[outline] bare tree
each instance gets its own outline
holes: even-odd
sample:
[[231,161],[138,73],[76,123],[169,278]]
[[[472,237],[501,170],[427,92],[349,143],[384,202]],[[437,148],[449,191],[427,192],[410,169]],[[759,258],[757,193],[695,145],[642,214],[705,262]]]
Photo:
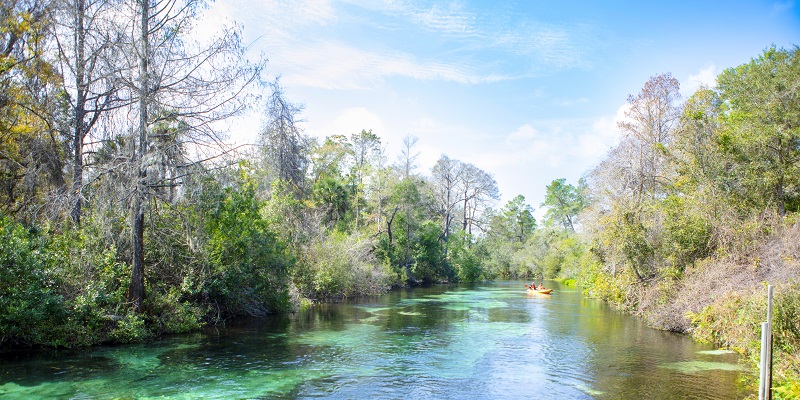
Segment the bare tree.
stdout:
[[457,160],[453,160],[443,154],[432,169],[432,186],[435,191],[435,195],[438,205],[438,211],[442,219],[442,227],[445,243],[445,256],[449,248],[449,236],[452,230],[452,223],[455,217],[455,210],[463,199],[462,194],[458,189],[458,185],[462,178],[463,170],[463,163]]
[[70,131],[65,135],[71,138],[72,167],[73,173],[70,215],[76,224],[80,224],[83,202],[83,190],[86,139],[91,136],[95,126],[106,113],[125,104],[116,96],[117,86],[116,78],[119,74],[117,63],[123,34],[114,17],[119,1],[113,0],[66,0],[59,4],[53,35],[58,52],[58,68],[63,80],[63,88],[68,95],[68,103],[70,118]]
[[499,190],[496,182],[491,175],[471,164],[464,164],[460,178],[459,187],[463,204],[463,210],[462,229],[469,234],[472,234],[472,228],[478,224],[478,217],[487,204],[499,198]]
[[667,181],[667,150],[674,140],[674,130],[681,114],[679,84],[680,83],[668,73],[651,77],[637,96],[630,95],[627,100],[631,108],[624,113],[628,120],[618,123],[625,136],[625,145],[632,147],[630,162],[630,176],[634,181],[633,191],[637,198],[646,195],[654,197]]
[[267,163],[276,174],[278,178],[290,184],[297,196],[303,192],[306,169],[308,164],[307,152],[308,148],[308,140],[303,136],[302,131],[298,125],[302,120],[298,118],[303,109],[302,105],[293,104],[287,100],[278,77],[269,85],[272,92],[267,102],[266,111],[266,123],[261,136],[261,147],[266,156]]
[[135,108],[136,122],[132,130],[136,133],[136,139],[130,141],[130,156],[134,180],[132,187],[130,213],[132,245],[132,271],[128,296],[133,308],[138,310],[144,298],[144,253],[143,248],[145,211],[157,188],[180,184],[180,176],[160,177],[150,174],[154,160],[162,159],[156,152],[168,150],[173,146],[156,146],[153,141],[164,132],[154,128],[168,121],[179,121],[175,129],[167,132],[177,138],[164,143],[193,147],[197,158],[193,163],[199,163],[219,155],[223,146],[221,134],[215,128],[214,123],[237,114],[247,106],[249,99],[245,92],[248,85],[257,79],[263,64],[249,64],[245,57],[245,48],[241,45],[239,31],[228,27],[208,43],[198,43],[188,39],[200,5],[199,0],[131,0],[133,21],[131,46],[132,64],[138,67],[128,80],[128,86],[136,100]]
[[401,149],[401,153],[398,157],[398,167],[403,173],[403,178],[408,178],[417,167],[416,160],[420,153],[414,150],[415,147],[419,139],[416,136],[408,135],[403,138],[403,146]]

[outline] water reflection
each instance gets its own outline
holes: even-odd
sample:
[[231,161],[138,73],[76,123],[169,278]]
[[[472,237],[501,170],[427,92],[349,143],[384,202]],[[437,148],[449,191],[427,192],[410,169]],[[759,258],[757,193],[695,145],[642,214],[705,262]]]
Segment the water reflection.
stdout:
[[99,348],[90,351],[7,355],[0,359],[0,397],[7,398],[351,398],[490,399],[534,396],[550,398],[632,398],[694,398],[725,399],[746,397],[736,384],[741,370],[734,355],[692,342],[683,336],[647,329],[639,321],[606,308],[602,303],[584,299],[574,290],[556,286],[552,296],[527,296],[521,282],[501,282],[473,287],[444,286],[395,292],[386,296],[333,305],[321,305],[298,315],[243,322],[224,328],[212,328],[202,334],[175,337],[142,345]]

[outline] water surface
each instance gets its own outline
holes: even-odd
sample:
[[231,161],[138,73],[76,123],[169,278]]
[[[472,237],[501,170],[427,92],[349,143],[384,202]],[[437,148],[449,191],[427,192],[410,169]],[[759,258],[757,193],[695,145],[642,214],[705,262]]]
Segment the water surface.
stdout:
[[339,304],[320,305],[298,314],[208,329],[202,333],[172,337],[146,344],[30,354],[6,354],[0,358],[0,397],[7,399],[93,399],[97,398],[164,399],[296,399],[319,398],[348,399],[374,398],[395,399],[486,399],[535,397],[573,399],[729,399],[746,397],[738,383],[742,370],[735,355],[693,342],[689,337],[646,328],[639,320],[619,313],[594,300],[583,299],[575,289],[556,285],[552,295],[528,295],[520,282],[498,282],[469,287],[451,285],[394,292],[384,296]]

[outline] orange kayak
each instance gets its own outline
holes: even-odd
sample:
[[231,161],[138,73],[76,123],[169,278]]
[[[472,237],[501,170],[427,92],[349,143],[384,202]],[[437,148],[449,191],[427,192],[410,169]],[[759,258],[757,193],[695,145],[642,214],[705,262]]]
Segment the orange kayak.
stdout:
[[527,290],[529,294],[549,294],[554,290],[552,289],[541,289],[543,290],[535,289],[537,290],[531,289],[530,288]]

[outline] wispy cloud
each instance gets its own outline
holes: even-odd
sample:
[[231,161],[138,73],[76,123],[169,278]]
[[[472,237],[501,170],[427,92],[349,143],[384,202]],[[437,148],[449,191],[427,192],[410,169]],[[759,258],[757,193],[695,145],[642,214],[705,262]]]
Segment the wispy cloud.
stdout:
[[328,89],[370,89],[380,86],[387,77],[406,77],[419,80],[446,81],[468,84],[475,84],[505,80],[508,76],[498,75],[481,75],[470,65],[425,60],[421,60],[412,54],[400,53],[389,50],[362,50],[337,41],[323,40],[322,41],[296,42],[278,45],[272,48],[271,57],[274,63],[280,65],[283,72],[283,79],[286,84],[297,85]]
[[[578,38],[567,28],[547,25],[528,20],[511,24],[499,17],[489,17],[458,2],[428,4],[421,1],[387,0],[381,3],[353,0],[336,3],[328,0],[307,0],[303,1],[271,0],[253,3],[242,0],[228,0],[214,5],[225,12],[216,15],[231,15],[231,19],[243,21],[250,37],[258,37],[256,44],[270,58],[271,70],[284,76],[285,83],[328,89],[369,89],[378,87],[389,77],[405,77],[426,81],[444,81],[465,84],[481,84],[515,79],[537,73],[545,66],[569,69],[586,61]],[[347,25],[364,23],[351,15],[354,8],[370,11],[375,19],[386,19],[387,26],[378,25],[371,34],[378,36],[394,29],[408,30],[415,40],[429,39],[442,45],[442,51],[426,55],[411,47],[403,48],[387,43],[377,45],[366,38],[341,32],[350,29],[361,29]],[[499,54],[511,55],[511,59],[495,56]]]
[[529,61],[559,67],[572,67],[586,62],[585,57],[588,49],[591,45],[592,30],[590,26],[578,24],[570,26],[547,24],[537,20],[532,16],[518,20],[512,20],[493,9],[477,11],[471,10],[459,2],[450,2],[445,5],[423,1],[406,1],[384,0],[384,12],[406,18],[412,23],[428,31],[458,40],[477,40],[471,43],[470,50],[479,49],[500,51],[519,56],[530,56]]

